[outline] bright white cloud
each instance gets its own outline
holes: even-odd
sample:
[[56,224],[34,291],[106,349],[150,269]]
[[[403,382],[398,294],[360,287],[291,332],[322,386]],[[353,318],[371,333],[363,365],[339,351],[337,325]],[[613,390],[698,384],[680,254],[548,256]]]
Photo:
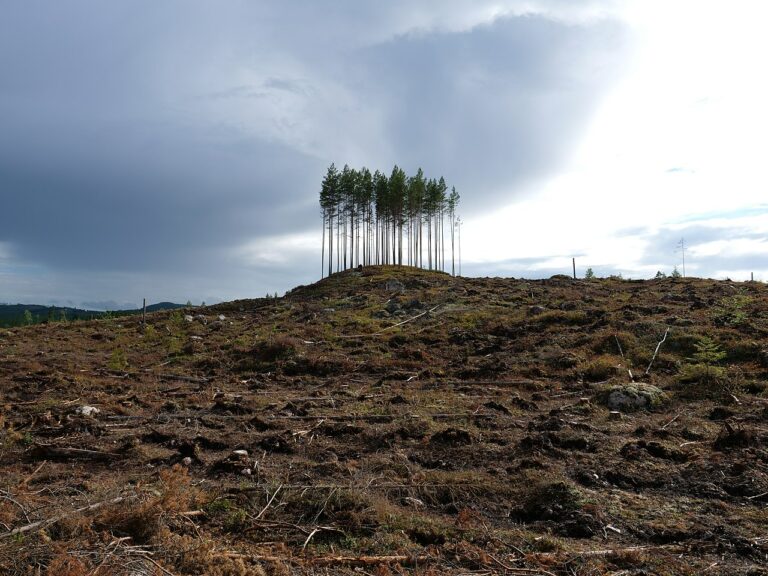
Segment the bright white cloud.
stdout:
[[[258,237],[242,245],[236,250],[231,253],[234,261],[251,266],[286,266],[295,263],[308,253],[315,253],[318,249],[318,240],[315,234],[308,233],[298,234],[279,235],[267,237]],[[318,272],[320,269],[319,258],[318,260]]]
[[[690,246],[690,258],[716,258],[765,254],[765,243],[752,237],[768,232],[767,214],[747,215],[764,206],[768,177],[764,167],[765,138],[768,133],[768,79],[762,71],[764,55],[768,53],[768,38],[762,28],[768,17],[768,3],[741,1],[727,4],[687,1],[670,2],[639,0],[626,4],[621,14],[633,31],[635,48],[624,78],[605,98],[566,170],[537,185],[529,198],[467,226],[467,257],[479,261],[552,254],[584,254],[586,260],[640,273],[656,264],[644,262],[653,234],[667,229],[683,232],[693,224],[716,231],[738,229],[743,237],[718,239]],[[699,266],[700,273],[722,277],[725,271]],[[638,227],[646,230],[646,234],[622,235],[622,230]],[[670,245],[670,261],[680,260]]]

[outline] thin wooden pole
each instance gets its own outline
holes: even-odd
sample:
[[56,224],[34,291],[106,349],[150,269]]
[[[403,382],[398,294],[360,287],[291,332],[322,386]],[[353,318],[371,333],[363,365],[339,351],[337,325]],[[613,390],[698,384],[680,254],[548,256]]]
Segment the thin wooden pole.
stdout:
[[572,258],[573,272],[573,279],[576,279],[576,269],[575,262],[575,258],[576,257]]

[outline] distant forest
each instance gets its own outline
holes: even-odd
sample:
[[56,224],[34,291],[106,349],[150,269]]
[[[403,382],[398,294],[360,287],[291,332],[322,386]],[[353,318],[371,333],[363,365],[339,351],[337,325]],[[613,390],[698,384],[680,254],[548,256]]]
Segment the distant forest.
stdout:
[[[29,304],[0,304],[0,327],[11,327],[45,323],[64,322],[79,320],[88,320],[136,315],[141,313],[141,309],[106,311],[97,311],[66,307],[48,306]],[[160,303],[146,306],[147,312],[180,308],[185,306],[168,302]]]
[[367,167],[357,170],[345,165],[341,172],[332,163],[322,182],[320,198],[323,220],[322,263],[323,274],[336,272],[361,265],[385,264],[404,265],[446,271],[446,253],[450,254],[450,271],[454,276],[456,271],[456,228],[458,219],[456,212],[460,197],[454,186],[450,192],[443,177],[427,179],[421,168],[411,177],[396,165],[388,177],[377,170],[373,174]]

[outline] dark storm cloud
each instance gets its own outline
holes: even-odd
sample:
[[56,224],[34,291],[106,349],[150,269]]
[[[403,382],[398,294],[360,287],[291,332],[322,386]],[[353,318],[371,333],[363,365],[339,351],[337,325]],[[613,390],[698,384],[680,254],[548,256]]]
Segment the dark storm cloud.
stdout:
[[[567,21],[510,14],[476,27],[480,2],[338,2],[256,3],[154,2],[106,3],[85,0],[60,3],[30,1],[5,5],[0,23],[0,240],[16,263],[33,263],[63,277],[109,271],[125,274],[109,294],[108,282],[92,293],[82,287],[84,300],[127,299],[131,274],[164,273],[169,288],[177,271],[179,291],[195,281],[214,294],[217,281],[248,292],[256,276],[260,285],[274,285],[276,277],[288,287],[305,279],[304,256],[283,268],[243,264],[243,274],[224,268],[238,265],[222,256],[258,238],[317,229],[316,192],[325,167],[332,161],[389,170],[395,162],[412,171],[421,164],[430,175],[443,175],[463,193],[466,211],[482,212],[508,200],[528,182],[558,168],[616,73],[627,33],[612,21]],[[548,14],[573,3],[541,2]]]
[[[22,161],[0,162],[0,187],[8,193],[7,209],[0,218],[1,232],[15,247],[15,256],[63,268],[134,269],[189,265],[202,253],[237,245],[244,238],[259,234],[267,235],[302,226],[303,207],[297,208],[303,194],[316,183],[296,170],[297,165],[310,166],[316,174],[321,164],[277,143],[269,145],[262,142],[232,142],[223,150],[212,146],[202,150],[195,150],[181,142],[159,143],[164,150],[178,151],[182,157],[160,161],[149,151],[143,161],[129,166],[94,152],[95,159],[72,166],[47,166],[44,160],[27,166]],[[104,142],[104,146],[121,149],[120,143]],[[280,190],[280,202],[271,194]]]

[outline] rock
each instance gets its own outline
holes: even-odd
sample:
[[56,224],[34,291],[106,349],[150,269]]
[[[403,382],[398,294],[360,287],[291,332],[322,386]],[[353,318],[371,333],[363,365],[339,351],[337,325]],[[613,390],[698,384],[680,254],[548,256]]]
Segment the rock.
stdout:
[[181,462],[183,466],[189,467],[192,463],[192,458],[188,456],[186,457],[184,457]]
[[[243,475],[250,475],[251,464],[247,450],[239,449],[232,451],[229,456],[213,464],[211,471],[233,473]],[[248,473],[244,471],[248,469]]]
[[622,413],[618,411],[611,411],[609,414],[609,420],[615,421],[623,419],[622,418]]
[[714,421],[724,421],[734,416],[734,412],[730,409],[726,407],[722,406],[715,406],[710,412],[708,419]]
[[224,322],[222,321],[226,320],[226,316],[222,314],[218,315],[218,320]]
[[425,509],[426,505],[423,501],[417,498],[413,497],[404,497],[403,500],[403,504],[417,509]]
[[224,323],[221,321],[219,321],[218,320],[213,322],[209,325],[209,329],[213,331],[217,331],[222,329],[224,327]]
[[186,343],[182,349],[183,353],[186,354],[191,355],[199,353],[203,351],[204,347],[200,340],[196,340],[193,336],[190,341]]
[[400,303],[395,300],[390,300],[385,304],[385,309],[389,314],[393,314],[401,309],[401,307]]
[[529,307],[527,312],[528,316],[533,316],[538,315],[546,311],[546,307],[538,305],[534,305]]
[[761,367],[766,368],[768,368],[768,349],[764,349],[759,352],[759,354],[758,359]]
[[385,290],[392,292],[401,292],[405,290],[404,284],[399,281],[394,279],[389,279],[385,284]]
[[199,314],[195,316],[194,315],[194,320],[195,320],[205,325],[208,323],[206,316],[202,315],[203,314]]
[[185,321],[190,323],[194,321],[194,317],[191,315],[185,315],[184,318]]
[[668,399],[667,394],[662,390],[656,386],[644,383],[631,383],[623,385],[613,386],[600,392],[597,397],[598,401],[613,411],[628,412],[639,410],[656,408],[664,404]]
[[430,439],[430,444],[453,445],[453,446],[472,444],[472,439],[469,433],[465,430],[454,428],[449,428],[434,434]]
[[417,299],[414,298],[407,302],[403,307],[409,310],[415,310],[422,309],[423,307],[422,303]]
[[81,406],[76,409],[76,413],[85,417],[94,417],[102,411],[96,407],[84,405],[86,406]]

